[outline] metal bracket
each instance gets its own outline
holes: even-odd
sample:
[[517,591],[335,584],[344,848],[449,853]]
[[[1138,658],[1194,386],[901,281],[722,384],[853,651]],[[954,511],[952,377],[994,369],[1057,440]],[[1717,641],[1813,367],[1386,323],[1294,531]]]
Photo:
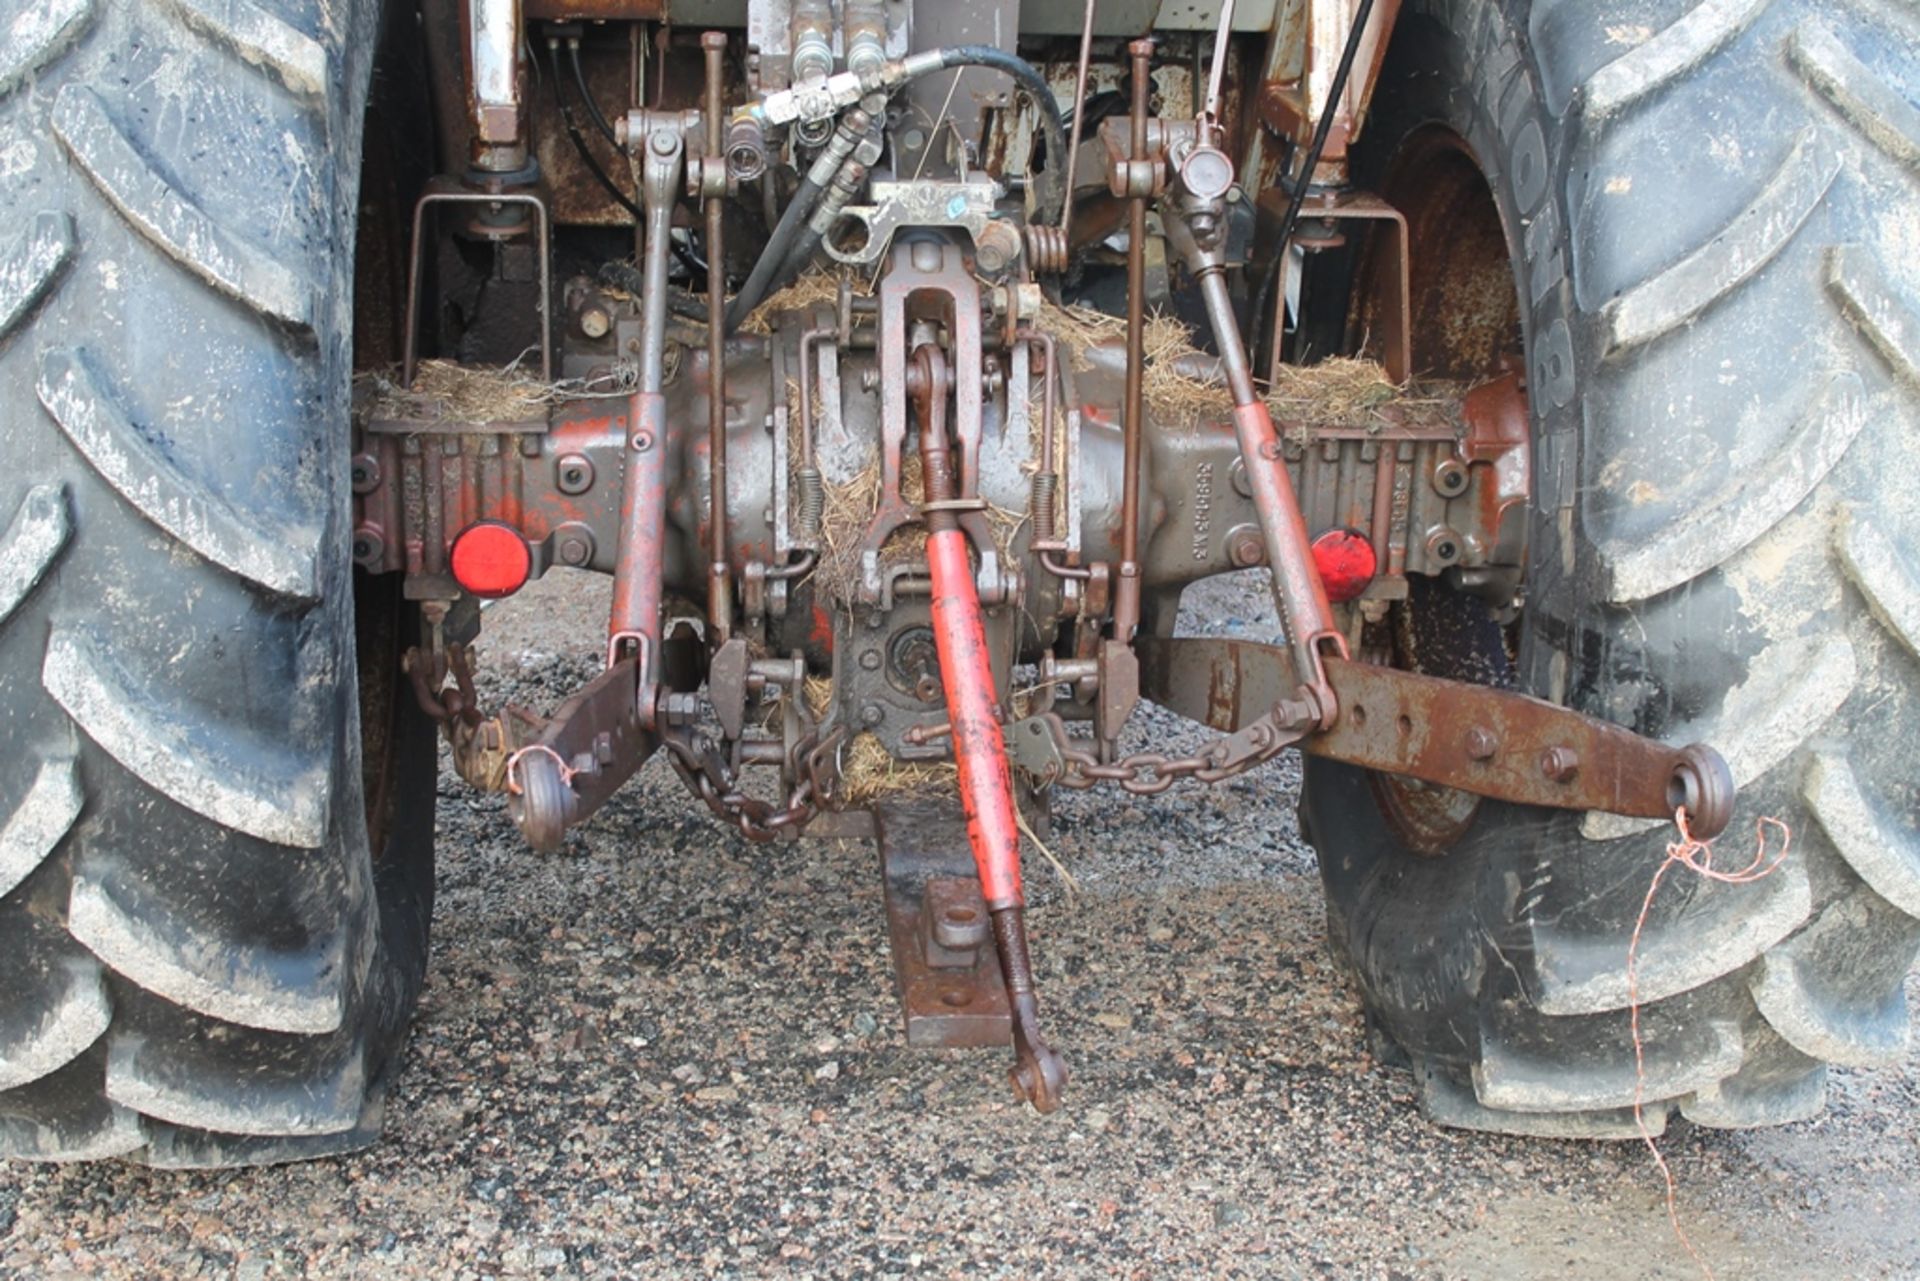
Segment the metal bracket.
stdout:
[[1022,240],[1017,227],[997,217],[996,207],[1004,192],[999,184],[981,174],[959,181],[875,181],[870,184],[871,203],[845,206],[838,221],[843,228],[850,219],[865,226],[866,240],[854,249],[842,248],[830,233],[822,245],[834,260],[851,265],[869,265],[886,255],[896,231],[903,227],[950,226],[963,228],[973,236],[978,254],[993,259],[981,268],[990,271],[1004,270],[1022,252]]
[[640,682],[642,655],[618,661],[560,706],[535,739],[519,747],[508,764],[509,812],[530,844],[544,853],[557,849],[566,829],[594,813],[650,756],[658,742],[642,723],[636,695]]
[[[1412,376],[1410,255],[1408,226],[1404,215],[1372,192],[1345,189],[1317,196],[1310,195],[1302,207],[1301,218],[1335,221],[1382,222],[1391,224],[1373,248],[1384,257],[1374,277],[1383,293],[1377,301],[1377,339],[1380,345],[1382,363],[1391,381],[1403,386]],[[1277,290],[1271,328],[1270,369],[1282,364],[1282,346],[1285,329],[1286,289]],[[1263,204],[1277,204],[1284,209],[1285,194],[1277,189],[1262,197]],[[1279,209],[1272,209],[1272,217],[1279,218]]]
[[982,1048],[1011,1045],[1012,1033],[1004,980],[988,926],[989,917],[965,834],[966,823],[955,798],[886,801],[876,809],[874,819],[880,847],[890,939],[908,1046],[918,1048]]
[[[1703,744],[1677,749],[1620,727],[1529,696],[1327,656],[1324,666],[1342,711],[1332,725],[1299,741],[1302,752],[1518,804],[1669,819],[1679,807],[1689,810],[1694,835],[1706,840],[1723,831],[1731,816],[1735,787],[1721,755]],[[1154,702],[1219,730],[1237,730],[1271,713],[1299,687],[1292,654],[1283,647],[1219,638],[1141,639],[1143,686]]]
[[553,346],[551,328],[551,225],[546,203],[537,193],[522,191],[489,192],[470,189],[445,176],[432,178],[414,206],[409,254],[408,283],[403,330],[402,386],[411,387],[417,364],[418,322],[422,268],[424,218],[428,207],[439,204],[476,204],[495,212],[508,205],[524,205],[532,208],[536,231],[536,252],[539,258],[540,292],[538,304],[541,326],[541,368],[543,382],[553,380]]

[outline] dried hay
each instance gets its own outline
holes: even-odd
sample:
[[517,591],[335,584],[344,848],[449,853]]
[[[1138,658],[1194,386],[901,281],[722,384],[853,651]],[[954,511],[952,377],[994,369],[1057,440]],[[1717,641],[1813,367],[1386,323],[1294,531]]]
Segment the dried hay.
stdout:
[[853,738],[843,753],[840,763],[839,803],[848,806],[866,805],[881,797],[937,785],[952,787],[957,777],[956,768],[950,761],[903,761],[895,758],[877,738],[870,734],[862,733]]
[[[1220,421],[1231,417],[1234,405],[1216,359],[1197,349],[1192,330],[1177,318],[1157,313],[1147,317],[1143,338],[1144,365],[1143,396],[1150,416],[1164,425],[1189,425],[1202,420]],[[1365,428],[1380,421],[1376,411],[1403,395],[1376,361],[1336,357],[1312,366],[1283,366],[1276,370],[1266,398],[1270,410],[1281,422]],[[1089,352],[1098,345],[1123,346],[1126,333],[1126,318],[1081,307],[1047,306],[1040,326],[1072,346],[1075,370],[1087,371],[1097,367]]]
[[463,365],[443,358],[419,361],[411,388],[402,386],[397,369],[361,371],[354,380],[359,399],[357,408],[369,417],[435,423],[441,422],[481,424],[545,420],[550,405],[570,398],[630,395],[631,370],[593,379],[568,379],[549,382],[520,373],[513,366],[503,369]]
[[[772,319],[783,311],[801,311],[825,304],[837,304],[841,273],[827,270],[809,270],[785,287],[762,301],[738,326],[738,332],[765,335],[772,333]],[[854,294],[864,295],[868,292],[862,280],[853,275],[847,275]]]
[[835,684],[830,677],[819,675],[809,675],[806,679],[803,692],[806,705],[815,723],[823,721],[831,709]]
[[411,387],[402,387],[396,371],[365,371],[356,376],[356,385],[367,392],[367,408],[373,417],[430,421],[487,422],[544,419],[547,406],[556,398],[554,385],[510,370],[471,367],[441,358],[419,361]]

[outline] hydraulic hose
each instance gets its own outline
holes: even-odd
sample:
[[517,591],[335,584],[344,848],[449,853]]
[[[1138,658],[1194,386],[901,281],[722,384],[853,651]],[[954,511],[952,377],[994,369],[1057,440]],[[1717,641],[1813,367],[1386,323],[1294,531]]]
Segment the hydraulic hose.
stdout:
[[944,67],[974,66],[1001,71],[1012,77],[1039,108],[1047,151],[1047,161],[1036,205],[1036,221],[1041,224],[1056,224],[1065,208],[1066,192],[1064,173],[1068,155],[1066,129],[1059,105],[1045,78],[1031,63],[1003,49],[986,45],[963,45],[940,49],[940,65]]
[[[554,93],[564,126],[581,160],[606,191],[639,222],[644,220],[644,215],[638,204],[621,190],[590,150],[577,124],[571,107],[566,100],[560,73],[560,65],[556,39],[549,38],[548,47]],[[583,78],[577,81],[584,93],[585,82]],[[598,114],[590,98],[586,104]],[[579,68],[576,45],[575,69]]]
[[872,164],[878,159],[884,144],[881,122],[876,120],[866,137],[842,165],[816,206],[815,212],[798,234],[772,279],[769,292],[776,292],[795,279],[812,259],[828,232],[838,220],[842,211],[864,187]]
[[802,227],[808,222],[824,191],[855,146],[871,126],[871,119],[864,110],[856,108],[843,117],[831,140],[809,168],[744,282],[727,309],[725,329],[730,334],[762,302]]
[[579,41],[577,37],[569,40],[569,54],[573,76],[577,89],[596,128],[609,142],[617,142],[615,129],[602,111],[594,98],[581,61]]
[[[879,110],[871,96],[889,94],[907,82],[943,68],[971,66],[1000,71],[1012,77],[1039,107],[1048,163],[1037,184],[1036,218],[1039,224],[1057,223],[1066,205],[1064,170],[1069,147],[1060,107],[1044,77],[1031,63],[995,46],[963,45],[912,55],[872,75],[833,77],[850,81],[845,92],[866,94],[867,104],[843,117],[832,139],[808,171],[727,313],[726,325],[729,333],[763,301],[783,267],[790,261],[797,239],[824,193]],[[773,114],[771,99],[753,110],[775,125],[796,118],[790,102],[784,112]]]

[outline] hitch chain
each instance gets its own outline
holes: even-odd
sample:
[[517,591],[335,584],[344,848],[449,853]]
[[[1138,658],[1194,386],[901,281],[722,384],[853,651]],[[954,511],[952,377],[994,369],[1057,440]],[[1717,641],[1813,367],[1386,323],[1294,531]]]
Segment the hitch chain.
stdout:
[[1319,724],[1319,713],[1308,698],[1297,700],[1283,700],[1269,713],[1234,733],[1215,738],[1190,755],[1174,756],[1157,752],[1139,752],[1111,762],[1101,762],[1096,753],[1076,745],[1058,714],[1048,710],[1011,724],[1013,759],[1043,787],[1056,784],[1070,790],[1084,790],[1107,781],[1134,795],[1158,795],[1187,777],[1211,786],[1246,773],[1281,754],[1289,746],[1301,740]]
[[[402,655],[401,666],[410,681],[419,707],[439,725],[451,748],[456,772],[468,783],[485,792],[514,791],[513,767],[538,727],[535,718],[521,708],[509,706],[492,718],[482,712],[474,683],[472,650],[464,644],[448,643],[437,661],[431,651],[412,646]],[[449,675],[455,684],[444,686]]]
[[847,731],[839,726],[822,736],[816,729],[799,739],[789,757],[787,775],[798,780],[781,809],[772,802],[748,795],[740,789],[741,775],[721,745],[699,731],[676,726],[661,737],[674,766],[690,793],[705,803],[716,817],[737,829],[748,839],[762,844],[777,838],[784,829],[802,827],[816,815],[822,802],[831,796],[837,777],[833,765],[836,751]]

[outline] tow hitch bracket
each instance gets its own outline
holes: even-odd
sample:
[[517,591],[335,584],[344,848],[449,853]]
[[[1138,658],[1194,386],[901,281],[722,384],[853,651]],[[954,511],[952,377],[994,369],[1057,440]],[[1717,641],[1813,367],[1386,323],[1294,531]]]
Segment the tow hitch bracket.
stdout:
[[[1704,841],[1723,831],[1731,817],[1735,789],[1729,769],[1719,753],[1702,743],[1676,749],[1616,725],[1525,695],[1326,656],[1323,664],[1342,711],[1333,724],[1298,741],[1302,752],[1508,802],[1572,810],[1595,810],[1634,817],[1668,818],[1685,808],[1693,834]],[[1141,639],[1143,692],[1171,710],[1221,731],[1232,732],[1267,715],[1300,684],[1288,648],[1225,638]]]

